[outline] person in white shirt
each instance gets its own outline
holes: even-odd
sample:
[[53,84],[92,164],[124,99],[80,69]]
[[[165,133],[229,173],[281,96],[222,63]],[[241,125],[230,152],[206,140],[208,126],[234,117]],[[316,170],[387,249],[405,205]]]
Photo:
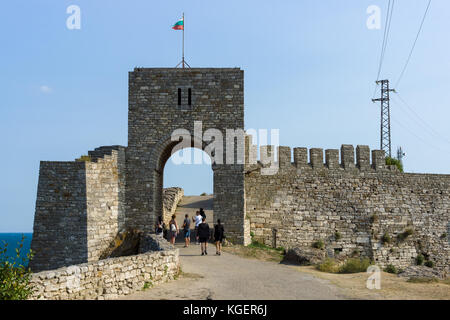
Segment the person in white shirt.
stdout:
[[198,227],[202,222],[202,216],[201,216],[199,211],[196,211],[196,216],[194,217],[192,217],[192,219],[195,224],[196,243],[198,246],[199,242]]

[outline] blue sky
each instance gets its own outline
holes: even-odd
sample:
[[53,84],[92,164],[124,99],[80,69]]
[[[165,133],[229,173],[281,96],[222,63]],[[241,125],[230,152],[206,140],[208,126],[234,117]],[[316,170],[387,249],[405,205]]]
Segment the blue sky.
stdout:
[[[371,103],[378,66],[383,30],[370,30],[366,27],[367,7],[373,4],[381,6],[383,25],[388,0],[256,1],[247,0],[209,1],[99,1],[76,0],[30,1],[16,0],[3,3],[0,13],[1,58],[0,63],[0,135],[3,152],[0,161],[0,232],[32,231],[40,160],[70,161],[100,145],[127,144],[127,96],[128,72],[135,67],[173,67],[180,61],[181,32],[170,29],[184,10],[186,17],[186,59],[192,67],[239,67],[245,70],[245,128],[279,128],[281,145],[329,148],[339,148],[341,144],[367,144],[373,149],[379,148],[379,105]],[[394,150],[401,145],[406,153],[405,167],[408,172],[450,173],[450,128],[448,124],[450,96],[450,44],[448,40],[450,1],[434,0],[410,63],[398,90],[411,109],[407,108],[396,96],[392,104],[392,141]],[[426,7],[427,0],[396,0],[382,76],[395,83],[405,62]],[[178,166],[168,163],[165,170],[165,186],[180,185],[189,194],[212,193],[212,170],[207,166]],[[73,3],[81,7],[81,30],[67,30],[66,25],[66,8]]]

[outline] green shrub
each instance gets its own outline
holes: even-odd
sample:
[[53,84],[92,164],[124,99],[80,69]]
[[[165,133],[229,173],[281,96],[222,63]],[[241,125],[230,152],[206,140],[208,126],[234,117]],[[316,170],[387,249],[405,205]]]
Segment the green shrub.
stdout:
[[352,257],[356,257],[360,255],[360,251],[358,249],[354,249],[351,254]]
[[400,160],[394,158],[388,157],[386,157],[385,162],[386,160],[386,165],[396,165],[400,172],[403,172],[403,166]]
[[398,236],[397,237],[400,242],[401,240],[401,242],[406,240],[406,238],[407,238],[414,233],[413,229],[407,229],[402,233],[398,234]]
[[336,231],[334,235],[336,241],[339,241],[342,237],[341,233],[337,231]]
[[353,273],[366,272],[367,268],[371,265],[371,263],[370,259],[366,258],[359,259],[357,258],[351,258],[346,261],[344,265],[342,265],[339,269],[339,273]]
[[33,255],[31,249],[24,259],[21,254],[22,253],[25,236],[22,236],[22,240],[18,243],[19,247],[15,249],[16,253],[14,260],[7,256],[8,243],[4,242],[0,246],[0,300],[25,300],[32,294],[33,289],[30,283],[32,273],[28,266],[24,266],[32,259]]
[[334,273],[338,272],[339,269],[337,264],[335,260],[330,258],[327,258],[321,263],[317,265],[316,264],[316,269],[322,272]]
[[424,265],[427,267],[432,268],[434,267],[434,262],[429,260],[425,261]]
[[255,235],[253,231],[250,232],[250,237],[253,239]]
[[143,285],[143,290],[149,289],[149,288],[153,287],[153,284],[150,280],[149,282],[145,282],[144,287]]
[[424,263],[425,259],[423,255],[422,254],[418,254],[416,258],[416,264],[418,265],[422,265]]
[[388,233],[384,233],[381,239],[382,243],[385,244],[389,244],[391,241],[391,239]]
[[390,264],[384,269],[385,272],[395,274],[399,273],[399,271],[394,265]]
[[443,233],[440,237],[442,239],[448,238],[447,237],[447,233]]
[[318,240],[316,241],[312,244],[313,249],[314,248],[321,249],[324,249],[324,245],[325,247],[323,240]]
[[91,158],[89,155],[82,155],[81,157],[75,160],[75,161],[80,162],[91,162],[92,159]]
[[207,193],[204,192],[199,195],[201,196],[207,196]]

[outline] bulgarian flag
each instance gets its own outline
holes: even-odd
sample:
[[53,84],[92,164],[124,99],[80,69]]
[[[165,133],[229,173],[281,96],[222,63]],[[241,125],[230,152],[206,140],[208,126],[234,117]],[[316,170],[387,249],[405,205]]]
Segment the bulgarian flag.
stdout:
[[172,29],[177,30],[184,30],[184,17],[182,18],[177,22],[173,25]]

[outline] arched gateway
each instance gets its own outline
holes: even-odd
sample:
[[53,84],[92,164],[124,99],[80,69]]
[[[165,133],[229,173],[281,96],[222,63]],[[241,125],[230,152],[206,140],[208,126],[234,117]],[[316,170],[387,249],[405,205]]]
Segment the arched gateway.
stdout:
[[[228,131],[244,130],[244,86],[243,71],[238,68],[201,68],[185,69],[163,68],[136,68],[129,76],[128,145],[126,152],[126,225],[130,228],[137,228],[152,232],[157,217],[162,214],[162,192],[164,165],[171,155],[174,147],[180,142],[172,139],[173,131],[182,129],[191,134],[192,147],[204,149],[206,145],[202,138],[207,129],[217,129],[223,134],[223,160],[221,165],[218,161],[212,165],[214,173],[214,219],[220,219],[225,223],[228,237],[238,243],[245,243],[245,231],[244,164],[237,158],[238,148],[244,149],[237,139],[227,148],[225,138]],[[231,152],[235,157],[233,163],[227,162],[225,158]]]

